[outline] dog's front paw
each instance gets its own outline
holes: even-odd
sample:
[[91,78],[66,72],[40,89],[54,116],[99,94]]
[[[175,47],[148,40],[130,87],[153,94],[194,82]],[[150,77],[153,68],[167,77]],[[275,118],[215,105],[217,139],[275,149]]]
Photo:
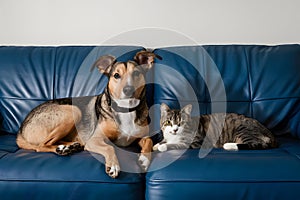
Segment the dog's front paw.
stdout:
[[139,156],[139,160],[138,158],[139,164],[143,172],[146,172],[148,170],[151,160],[151,153],[141,153]]
[[167,144],[162,144],[158,146],[158,150],[161,152],[163,152],[167,151]]
[[106,163],[106,172],[110,177],[115,178],[119,175],[120,169],[119,163],[117,162],[112,162],[110,163]]

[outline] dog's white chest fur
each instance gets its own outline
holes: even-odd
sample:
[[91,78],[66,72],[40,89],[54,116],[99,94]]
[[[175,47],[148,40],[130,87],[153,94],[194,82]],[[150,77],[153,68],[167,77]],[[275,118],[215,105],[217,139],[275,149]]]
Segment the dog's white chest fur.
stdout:
[[[127,146],[131,144],[135,139],[144,137],[147,134],[148,128],[147,126],[140,126],[135,123],[136,117],[136,111],[131,111],[133,112],[114,112],[115,117],[118,118],[118,127],[121,134],[119,136],[115,142],[116,145],[121,146]],[[132,98],[130,99],[123,99],[119,100],[115,99],[114,100],[117,104],[119,107],[128,109],[128,110],[135,107],[139,105],[140,101],[141,100],[137,99]]]
[[117,113],[120,123],[119,125],[119,129],[121,133],[117,140],[114,142],[119,146],[127,146],[131,144],[135,139],[144,137],[147,132],[147,126],[140,126],[135,123],[136,116],[136,112],[134,110],[133,112],[123,113]]

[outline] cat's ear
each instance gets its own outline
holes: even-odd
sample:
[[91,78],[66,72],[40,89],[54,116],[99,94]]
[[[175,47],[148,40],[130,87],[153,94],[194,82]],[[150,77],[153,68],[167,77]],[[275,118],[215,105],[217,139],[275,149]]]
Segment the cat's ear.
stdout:
[[163,111],[167,112],[171,110],[170,109],[168,105],[164,103],[162,103],[160,108],[161,112]]
[[161,114],[161,118],[162,118],[167,115],[167,114],[170,110],[169,106],[167,104],[163,103],[162,103],[160,108]]
[[192,108],[192,104],[189,104],[187,105],[181,109],[181,112],[186,114],[191,115]]

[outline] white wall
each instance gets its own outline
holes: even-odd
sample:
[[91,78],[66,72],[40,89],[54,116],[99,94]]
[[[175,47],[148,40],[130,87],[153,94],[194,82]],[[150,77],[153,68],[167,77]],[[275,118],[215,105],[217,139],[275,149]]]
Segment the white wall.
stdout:
[[154,46],[180,45],[193,43],[204,44],[230,44],[234,43],[251,44],[267,44],[300,43],[300,0],[295,0],[0,0],[0,45],[75,45],[130,44]]

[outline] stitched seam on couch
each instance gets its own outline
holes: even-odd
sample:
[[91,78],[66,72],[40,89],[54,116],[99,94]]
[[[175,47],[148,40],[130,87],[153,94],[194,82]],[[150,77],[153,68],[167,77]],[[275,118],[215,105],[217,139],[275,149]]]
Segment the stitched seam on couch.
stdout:
[[291,156],[296,158],[300,160],[300,151],[299,154],[295,153],[294,153],[284,148],[282,148],[282,150]]
[[97,184],[101,183],[106,184],[112,184],[117,185],[121,184],[125,185],[130,184],[139,184],[143,182],[145,182],[141,179],[140,181],[132,182],[122,182],[118,181],[114,182],[102,181],[90,180],[84,181],[86,180],[39,180],[15,179],[0,179],[0,182],[4,181],[7,182],[7,181],[12,182],[41,182],[48,183],[46,182],[53,183],[86,183],[93,183]]
[[[248,103],[255,102],[269,101],[280,100],[289,100],[296,99],[294,100],[300,99],[300,95],[299,97],[285,97],[275,98],[271,98],[259,99],[251,101],[243,100],[236,100],[238,101],[231,100],[225,101],[228,102],[250,102]],[[154,101],[160,100],[177,101],[178,101],[177,99],[165,98],[154,98]],[[223,101],[198,101],[200,103],[204,103],[219,102],[225,102]],[[182,102],[197,102],[197,101],[191,100],[179,100]]]
[[218,181],[214,180],[200,180],[202,181],[196,180],[148,180],[147,182],[151,184],[152,183],[164,183],[168,184],[181,183],[191,183],[189,182],[198,183],[237,183],[241,184],[256,183],[299,183],[300,185],[300,180],[275,180],[271,181],[257,180],[258,181],[250,180],[240,181],[222,180]]

